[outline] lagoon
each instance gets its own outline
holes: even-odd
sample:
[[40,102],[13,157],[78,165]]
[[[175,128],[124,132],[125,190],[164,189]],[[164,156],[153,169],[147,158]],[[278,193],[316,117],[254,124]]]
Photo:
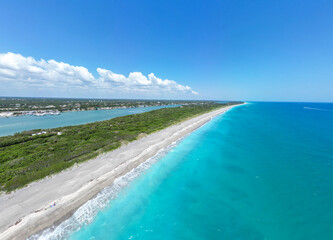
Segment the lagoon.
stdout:
[[0,118],[0,136],[12,135],[18,132],[35,129],[44,129],[60,127],[73,125],[77,125],[84,124],[97,121],[101,121],[113,118],[132,114],[136,114],[159,109],[169,107],[175,107],[180,105],[168,105],[166,106],[156,106],[135,108],[119,109],[104,110],[86,111],[80,111],[64,112],[59,115],[35,116],[21,116],[5,118]]

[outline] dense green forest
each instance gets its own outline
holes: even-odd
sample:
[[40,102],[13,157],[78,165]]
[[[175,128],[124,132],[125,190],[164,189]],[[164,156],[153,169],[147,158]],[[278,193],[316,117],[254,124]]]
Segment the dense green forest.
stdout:
[[31,182],[45,177],[51,174],[59,172],[75,164],[92,158],[103,152],[111,151],[121,146],[122,143],[132,141],[138,138],[139,133],[149,134],[167,127],[173,124],[187,119],[196,115],[216,109],[233,103],[218,104],[216,103],[208,103],[204,104],[190,105],[172,108],[166,108],[139,114],[124,116],[104,121],[96,122],[82,125],[63,127],[51,129],[25,131],[14,135],[0,138],[0,191],[11,191],[15,189],[20,188]]

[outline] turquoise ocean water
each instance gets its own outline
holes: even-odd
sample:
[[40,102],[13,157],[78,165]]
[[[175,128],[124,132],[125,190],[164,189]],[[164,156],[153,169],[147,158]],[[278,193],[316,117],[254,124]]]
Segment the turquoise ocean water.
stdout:
[[17,132],[34,129],[45,129],[66,126],[83,124],[97,121],[101,121],[125,115],[141,113],[158,109],[168,107],[174,107],[179,105],[170,105],[166,106],[162,106],[142,107],[138,108],[118,109],[105,110],[89,111],[67,112],[62,113],[59,115],[35,116],[23,116],[4,118],[0,118],[0,136],[4,136],[13,134]]
[[159,160],[152,159],[116,182],[82,207],[69,219],[56,228],[46,231],[42,237],[49,239],[143,239],[147,240],[182,239],[194,239],[296,240],[333,239],[333,104],[305,103],[251,103],[235,108],[214,119],[182,140],[165,154],[160,153]]

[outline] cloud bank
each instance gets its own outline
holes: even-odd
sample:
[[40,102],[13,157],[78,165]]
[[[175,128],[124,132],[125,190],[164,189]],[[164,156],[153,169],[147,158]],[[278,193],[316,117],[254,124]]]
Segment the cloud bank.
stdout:
[[98,77],[94,77],[87,68],[80,66],[74,66],[67,63],[59,62],[52,60],[45,61],[44,59],[38,60],[32,57],[25,57],[19,54],[9,52],[0,55],[0,84],[7,87],[15,87],[49,89],[57,89],[64,88],[75,91],[80,90],[95,89],[99,91],[110,92],[120,92],[124,94],[138,93],[145,94],[148,98],[150,95],[167,94],[178,94],[190,96],[199,94],[187,86],[181,85],[174,81],[166,79],[164,80],[157,77],[152,73],[146,77],[140,72],[132,72],[127,76],[115,73],[108,69],[97,68]]

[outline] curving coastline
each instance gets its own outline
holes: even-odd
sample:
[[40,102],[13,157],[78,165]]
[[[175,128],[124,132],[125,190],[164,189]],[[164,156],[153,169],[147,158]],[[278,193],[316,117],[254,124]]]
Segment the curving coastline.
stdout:
[[0,197],[0,213],[2,217],[0,221],[0,239],[24,239],[50,226],[58,224],[67,218],[79,207],[92,198],[104,188],[112,184],[115,179],[126,174],[143,162],[157,154],[159,150],[168,146],[212,119],[237,105],[216,110],[193,118],[160,131],[149,135],[143,139],[132,142],[114,151],[100,155],[96,158],[73,168],[53,176],[31,184],[27,187],[12,193],[4,195]]

